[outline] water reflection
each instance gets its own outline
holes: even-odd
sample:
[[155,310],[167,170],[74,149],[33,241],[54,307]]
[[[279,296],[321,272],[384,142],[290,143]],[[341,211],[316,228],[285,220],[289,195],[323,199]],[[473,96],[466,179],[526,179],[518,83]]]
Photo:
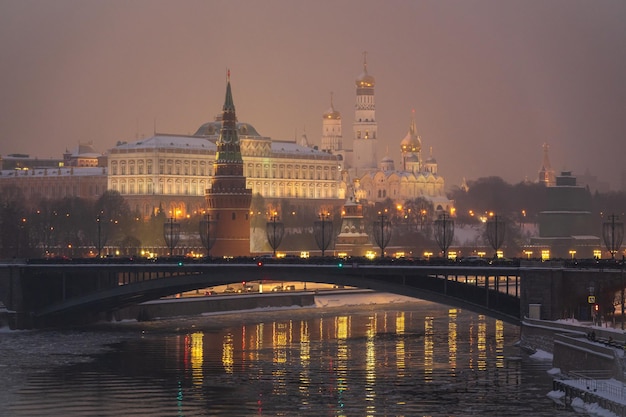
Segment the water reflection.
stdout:
[[165,416],[221,415],[248,416],[295,415],[308,416],[451,415],[546,416],[559,415],[545,395],[551,388],[550,379],[544,370],[525,369],[523,362],[507,360],[508,356],[520,354],[512,346],[517,340],[518,328],[496,320],[458,309],[424,303],[395,308],[391,306],[350,308],[351,312],[339,311],[335,314],[317,312],[267,313],[236,319],[227,317],[133,324],[145,330],[145,338],[127,343],[93,364],[38,376],[11,409],[13,416],[44,415],[51,402],[55,404],[55,414],[73,417],[85,415],[126,415],[131,410],[138,415]]

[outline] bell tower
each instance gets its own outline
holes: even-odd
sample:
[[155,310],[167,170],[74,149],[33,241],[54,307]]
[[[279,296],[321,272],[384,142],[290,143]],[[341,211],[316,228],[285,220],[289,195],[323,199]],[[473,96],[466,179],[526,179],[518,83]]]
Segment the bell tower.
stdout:
[[356,81],[356,92],[355,119],[353,123],[353,167],[358,171],[357,175],[363,170],[377,169],[376,146],[377,148],[377,123],[375,117],[375,99],[374,94],[375,78],[368,74],[367,67],[366,53],[364,53],[363,71]]
[[226,94],[223,110],[222,123],[219,137],[216,143],[217,148],[214,166],[214,175],[212,179],[210,188],[206,190],[206,198],[207,210],[211,220],[216,221],[215,234],[215,244],[211,250],[212,256],[250,256],[250,217],[249,213],[253,190],[246,188],[246,179],[243,173],[243,162],[238,135],[236,114],[232,96],[230,80],[230,71],[228,71]]

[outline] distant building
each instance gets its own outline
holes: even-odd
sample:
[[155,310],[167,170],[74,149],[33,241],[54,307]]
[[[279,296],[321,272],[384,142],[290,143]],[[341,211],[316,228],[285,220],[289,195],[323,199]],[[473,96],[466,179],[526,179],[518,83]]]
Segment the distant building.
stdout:
[[101,153],[95,150],[92,140],[88,142],[81,142],[76,148],[71,151],[66,150],[66,151],[63,155],[63,166],[84,167],[99,167],[106,166],[106,157]]
[[538,182],[543,184],[547,186],[553,186],[556,184],[556,180],[555,173],[551,166],[548,153],[549,149],[549,145],[545,143],[543,145],[543,158],[542,165],[538,173]]
[[68,197],[75,197],[89,199],[97,199],[107,190],[107,177],[106,168],[101,167],[87,168],[59,167],[57,168],[44,168],[24,170],[8,170],[0,171],[0,188],[7,187],[18,187],[23,193],[27,204],[35,205],[42,199],[52,200]]
[[606,193],[610,191],[610,187],[608,182],[604,181],[600,181],[597,176],[593,175],[587,169],[583,175],[578,175],[577,180],[580,185],[588,188],[591,193]]
[[49,159],[41,159],[25,154],[9,154],[4,156],[0,156],[0,171],[17,170],[25,170],[37,168],[58,168],[59,166],[63,166],[63,160],[51,158]]
[[[592,208],[590,192],[585,188],[577,185],[576,178],[569,172],[563,172],[556,179],[555,185],[546,189],[546,208],[539,213],[539,237],[531,238],[531,243],[538,251],[542,251],[544,258],[569,258],[573,257],[586,258],[592,258],[599,255],[597,250],[601,249],[599,237],[595,233],[591,212]],[[539,256],[538,252],[535,256]]]

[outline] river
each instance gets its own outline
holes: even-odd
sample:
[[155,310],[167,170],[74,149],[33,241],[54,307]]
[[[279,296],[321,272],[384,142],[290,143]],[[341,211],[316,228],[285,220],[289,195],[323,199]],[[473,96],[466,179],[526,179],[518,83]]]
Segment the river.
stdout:
[[337,416],[574,416],[574,412],[558,408],[545,395],[551,390],[550,361],[530,358],[514,346],[519,336],[519,327],[467,311],[422,301],[407,302],[393,298],[393,302],[357,305],[324,303],[325,308],[300,308],[220,314],[143,322],[104,323],[74,330],[34,331],[3,331],[0,335],[0,382],[4,388],[0,394],[0,416],[34,416]]

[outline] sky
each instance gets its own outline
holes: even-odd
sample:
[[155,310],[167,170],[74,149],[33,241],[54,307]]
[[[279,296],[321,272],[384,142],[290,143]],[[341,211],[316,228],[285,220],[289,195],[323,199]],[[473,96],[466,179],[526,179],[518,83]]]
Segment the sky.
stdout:
[[499,176],[511,183],[536,179],[543,157],[542,144],[549,143],[552,168],[580,175],[589,172],[619,190],[626,153],[622,146],[626,137],[626,3],[622,0],[476,0],[440,1],[402,0],[310,1],[272,0],[257,1],[227,0],[0,0],[0,155],[24,153],[41,158],[60,158],[63,152],[89,140],[103,153],[120,141],[132,141],[159,133],[191,134],[221,111],[224,99],[227,68],[231,71],[232,92],[239,121],[250,123],[263,135],[276,140],[293,140],[305,133],[312,144],[321,145],[322,115],[330,106],[331,91],[335,109],[341,112],[345,148],[351,148],[357,77],[362,73],[365,50],[369,74],[374,76],[380,159],[389,154],[400,167],[400,142],[408,131],[413,109],[425,157],[432,151],[448,188],[482,177]]

